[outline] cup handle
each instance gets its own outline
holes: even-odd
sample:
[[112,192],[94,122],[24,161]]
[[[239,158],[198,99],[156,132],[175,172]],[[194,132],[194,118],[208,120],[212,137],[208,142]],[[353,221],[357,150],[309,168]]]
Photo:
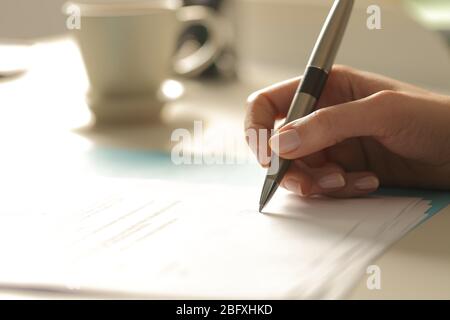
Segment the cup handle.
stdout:
[[177,12],[177,16],[182,25],[183,30],[194,25],[202,25],[208,30],[208,39],[200,48],[188,56],[181,58],[174,58],[173,67],[175,73],[185,76],[194,76],[199,74],[210,66],[213,61],[217,58],[224,46],[224,39],[219,35],[220,23],[219,18],[212,9],[202,6],[193,5],[179,8]]

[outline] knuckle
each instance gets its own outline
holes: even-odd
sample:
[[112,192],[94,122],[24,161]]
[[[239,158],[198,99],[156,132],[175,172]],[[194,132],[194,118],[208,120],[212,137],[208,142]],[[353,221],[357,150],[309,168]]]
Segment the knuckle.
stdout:
[[249,105],[253,104],[256,99],[260,93],[260,91],[256,91],[252,93],[247,97],[247,104],[249,104]]
[[409,122],[407,112],[405,115],[405,105],[404,100],[406,97],[403,93],[392,90],[384,90],[375,94],[373,98],[374,104],[374,118],[376,122],[380,124],[377,132],[377,136],[395,136],[405,129],[405,124]]
[[263,105],[268,103],[267,98],[265,95],[265,93],[264,89],[263,89],[256,91],[249,95],[247,99],[247,105],[248,105],[253,108],[256,107]]
[[246,113],[244,123],[244,129],[246,130],[250,129],[256,125],[256,123],[254,123],[258,117],[258,115],[259,111],[257,110],[260,105],[264,103],[266,103],[261,100],[264,99],[261,94],[261,91],[256,91],[248,96],[246,103]]
[[397,97],[400,93],[396,91],[392,90],[383,90],[374,94],[372,97],[375,102],[390,102]]
[[273,123],[277,117],[277,110],[275,106],[272,102],[266,91],[262,89],[251,94],[247,99],[247,105],[245,118],[244,123],[244,129],[255,128],[259,129],[264,128],[269,128],[273,127]]
[[352,68],[348,66],[339,64],[337,64],[333,66],[332,69],[333,72],[342,73],[348,73],[352,72]]
[[338,143],[342,140],[336,133],[332,133],[334,132],[333,127],[334,129],[333,121],[330,114],[326,107],[315,111],[311,114],[314,131],[315,131],[325,139],[327,145],[334,145]]
[[247,115],[247,119],[252,119],[257,111],[257,107],[263,103],[262,98],[260,91],[258,91],[249,95],[246,102]]
[[311,115],[312,119],[313,119],[314,125],[317,129],[323,132],[325,132],[328,130],[332,129],[332,122],[330,118],[329,114],[325,108],[314,111]]
[[247,111],[250,115],[263,114],[272,118],[276,118],[277,114],[277,110],[270,99],[267,95],[266,91],[264,89],[255,92],[248,96],[247,101]]

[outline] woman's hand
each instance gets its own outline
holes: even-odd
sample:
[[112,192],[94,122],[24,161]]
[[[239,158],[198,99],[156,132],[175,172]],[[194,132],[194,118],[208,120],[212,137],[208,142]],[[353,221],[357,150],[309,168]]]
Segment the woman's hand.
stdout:
[[[261,153],[262,147],[278,145],[278,150],[274,150],[280,157],[294,160],[282,183],[283,187],[300,195],[325,194],[340,197],[360,196],[375,191],[380,185],[387,186],[450,189],[450,97],[433,93],[392,79],[342,66],[335,66],[330,73],[326,86],[317,105],[317,110],[311,114],[281,127],[268,141],[259,141],[258,146],[251,146],[255,153]],[[285,117],[300,79],[292,79],[256,92],[249,97],[245,126],[246,130],[273,129],[275,121]],[[259,155],[257,160],[266,167],[270,158]]]

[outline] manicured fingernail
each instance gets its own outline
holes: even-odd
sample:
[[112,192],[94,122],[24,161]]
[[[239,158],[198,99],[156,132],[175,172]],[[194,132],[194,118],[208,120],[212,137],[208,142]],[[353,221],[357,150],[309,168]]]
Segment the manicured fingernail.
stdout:
[[342,187],[346,186],[345,185],[345,180],[341,173],[334,173],[323,177],[318,180],[318,184],[321,188],[326,189],[334,189]]
[[379,179],[373,176],[368,176],[366,177],[362,178],[355,181],[355,188],[356,188],[360,190],[368,190],[377,189],[379,185]]
[[301,193],[300,183],[297,181],[293,179],[287,179],[284,183],[285,188],[290,191],[292,192],[299,193],[299,192]]
[[[281,154],[290,152],[298,148],[300,144],[300,140],[299,136],[296,131],[291,129],[277,134],[272,137],[271,140],[271,146],[276,153],[281,153]],[[276,139],[278,139],[277,143],[275,144]]]

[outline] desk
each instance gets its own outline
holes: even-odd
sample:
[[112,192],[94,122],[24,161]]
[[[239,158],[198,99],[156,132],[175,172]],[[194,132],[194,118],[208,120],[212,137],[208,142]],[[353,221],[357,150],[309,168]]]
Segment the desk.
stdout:
[[366,276],[362,279],[349,296],[350,299],[450,299],[450,207],[447,207],[422,225],[413,230],[402,239],[395,244],[378,259],[374,263],[381,268],[381,290],[368,290],[366,284]]
[[[164,124],[94,128],[89,125],[90,116],[83,98],[88,84],[73,42],[63,39],[35,47],[34,68],[22,77],[9,82],[0,83],[0,140],[3,150],[3,159],[0,171],[3,181],[21,184],[30,179],[44,179],[49,175],[81,175],[133,176],[154,177],[151,165],[141,161],[142,166],[130,165],[130,158],[104,157],[105,150],[125,150],[146,154],[152,150],[159,150],[162,155],[171,148],[170,133],[174,127],[191,127],[193,119],[204,119],[211,129],[218,125],[228,127],[234,132],[241,133],[244,104],[247,95],[265,83],[212,82],[206,83],[191,81],[185,82],[186,94],[181,98],[168,104],[163,113]],[[390,298],[450,298],[450,206],[430,220],[418,227],[395,245],[376,261],[382,272],[382,291],[369,291],[366,287],[364,278],[350,295],[349,299]],[[263,172],[255,165],[250,164],[247,171],[248,177],[244,180],[259,182]],[[0,294],[0,298],[37,297],[4,292]],[[207,176],[224,181],[216,172]],[[43,298],[55,298],[54,294],[41,296]],[[193,171],[191,177],[198,177],[198,172]],[[265,79],[267,83],[280,79]],[[228,183],[237,183],[232,178]]]

